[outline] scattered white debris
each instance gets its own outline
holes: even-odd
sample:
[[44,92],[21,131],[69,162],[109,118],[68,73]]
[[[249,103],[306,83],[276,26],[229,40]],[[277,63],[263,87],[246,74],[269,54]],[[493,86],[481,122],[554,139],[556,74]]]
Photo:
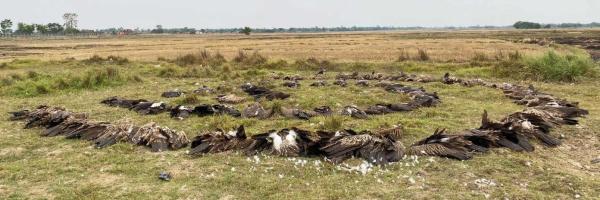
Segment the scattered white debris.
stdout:
[[281,180],[282,178],[283,180],[284,176],[283,174],[279,174],[278,176]]
[[409,181],[410,184],[415,184],[416,182],[413,177],[409,177],[408,181]]
[[235,167],[232,167],[231,170],[233,172],[237,171],[236,170]]
[[489,187],[497,186],[497,185],[494,180],[484,179],[486,178],[480,178],[482,179],[477,179],[473,182],[480,188]]
[[574,197],[577,199],[581,197],[581,195],[577,194],[576,193]]

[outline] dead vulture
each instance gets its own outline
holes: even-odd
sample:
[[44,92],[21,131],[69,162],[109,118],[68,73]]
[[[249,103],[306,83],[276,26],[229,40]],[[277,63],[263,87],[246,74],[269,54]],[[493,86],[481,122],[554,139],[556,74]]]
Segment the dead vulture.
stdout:
[[386,105],[379,104],[372,106],[368,107],[365,111],[366,114],[371,115],[377,115],[388,114],[394,112],[394,110],[392,110]]
[[252,118],[265,119],[271,117],[272,113],[272,110],[266,110],[260,103],[256,102],[257,103],[250,104],[244,109],[242,113],[242,117],[247,118]]
[[206,86],[203,86],[193,91],[193,93],[201,95],[205,95],[209,94],[214,93],[214,89],[210,88]]
[[193,113],[194,109],[190,108],[180,105],[178,105],[170,110],[170,116],[171,118],[175,118],[181,120],[187,118]]
[[287,118],[293,118],[305,120],[308,120],[315,115],[315,114],[307,112],[297,108],[289,108],[281,107],[279,110],[281,115]]
[[234,94],[229,94],[227,95],[220,95],[215,99],[220,103],[233,104],[237,104],[241,103],[245,101],[245,98],[237,96]]
[[442,83],[447,84],[451,84],[460,83],[463,81],[460,79],[449,75],[451,74],[447,73],[449,72],[445,73],[442,79]]
[[195,137],[191,143],[191,149],[189,154],[195,156],[199,156],[203,154],[212,153],[217,153],[231,151],[237,151],[242,150],[249,146],[252,141],[247,138],[244,127],[243,125],[237,128],[237,130],[226,132],[222,130],[218,130],[213,132],[201,135]]
[[347,82],[343,79],[338,79],[332,84],[337,85],[342,87],[346,87],[347,86]]
[[467,160],[472,158],[472,151],[485,151],[485,148],[474,144],[470,141],[466,139],[463,135],[449,135],[445,133],[445,129],[439,130],[438,128],[434,133],[434,134],[416,143],[409,147],[407,153],[408,155],[427,156],[435,156],[446,157],[455,159],[460,160]]
[[177,90],[173,90],[175,91],[169,91],[163,92],[161,96],[165,98],[172,98],[179,97],[184,94],[182,93],[184,92]]
[[252,136],[252,141],[250,145],[245,149],[246,155],[251,155],[262,152],[275,155],[289,157],[298,156],[303,154],[303,145],[299,145],[301,139],[298,134],[293,130],[283,129],[285,130],[279,131],[272,130],[265,133]]
[[116,97],[111,97],[101,101],[102,104],[104,104],[115,107],[127,108],[131,108],[135,106],[140,103],[144,102],[148,102],[148,101],[144,99],[130,100],[114,96]]
[[320,80],[318,81],[317,81],[311,84],[310,86],[315,87],[320,87],[327,86],[327,83],[324,81]]
[[252,96],[262,96],[269,92],[270,92],[270,90],[264,87],[261,87],[253,85],[249,83],[248,83],[241,85],[241,89],[249,95]]
[[168,128],[164,127],[160,127],[155,124],[157,123],[149,123],[139,128],[136,132],[129,135],[128,139],[131,143],[150,147],[153,152],[157,152],[169,150],[176,150],[185,147],[190,142],[186,135],[182,132],[177,132]]
[[368,117],[366,113],[355,106],[347,106],[345,107],[344,107],[341,114],[344,115],[348,115],[354,118],[361,119],[367,119]]
[[128,121],[124,121],[107,127],[101,135],[95,139],[94,138],[94,143],[96,148],[104,148],[112,145],[118,142],[122,142],[127,141],[128,137],[138,131],[140,128],[132,124]]
[[367,87],[369,86],[369,82],[366,80],[357,80],[356,83],[357,86]]
[[439,99],[435,96],[423,95],[417,95],[416,97],[415,95],[410,103],[409,101],[409,105],[413,107],[429,107],[434,106],[440,103]]
[[224,114],[229,115],[235,117],[241,117],[241,112],[237,110],[231,106],[218,104],[214,105],[202,104],[203,105],[196,106],[192,112],[193,113],[199,116],[206,116],[211,115]]
[[141,102],[130,109],[140,114],[145,115],[153,115],[161,113],[166,111],[170,109],[169,108],[167,104],[162,102],[155,103],[153,102]]
[[265,96],[266,99],[270,101],[277,99],[281,99],[281,100],[289,98],[292,95],[281,92],[275,91],[269,91]]
[[12,112],[8,112],[10,115],[9,120],[14,121],[19,120],[23,120],[27,118],[30,111],[25,109],[25,110],[16,111]]
[[401,103],[403,104],[388,104],[387,106],[390,110],[398,112],[405,112],[414,110],[416,108],[415,105],[406,103]]
[[293,88],[298,88],[300,87],[300,83],[296,81],[287,81],[282,84],[282,85],[286,87]]
[[373,135],[366,133],[362,134],[345,136],[334,140],[322,147],[321,150],[325,152],[326,157],[334,163],[339,163],[352,157],[361,158],[369,162],[379,165],[384,165],[390,162],[396,162],[402,159],[404,155],[404,148],[394,135]]
[[294,81],[303,80],[305,79],[301,76],[297,74],[292,76],[287,76],[283,77],[283,80]]
[[333,113],[332,109],[328,106],[319,106],[321,107],[314,108],[313,111],[320,115],[323,115],[328,116],[332,114],[333,114]]
[[483,112],[482,119],[482,123],[480,128],[471,131],[475,133],[489,135],[489,137],[496,139],[491,139],[491,146],[496,147],[505,147],[510,149],[514,151],[533,151],[534,149],[533,145],[529,141],[527,137],[512,129],[510,129],[508,123],[493,121],[488,118],[487,110]]

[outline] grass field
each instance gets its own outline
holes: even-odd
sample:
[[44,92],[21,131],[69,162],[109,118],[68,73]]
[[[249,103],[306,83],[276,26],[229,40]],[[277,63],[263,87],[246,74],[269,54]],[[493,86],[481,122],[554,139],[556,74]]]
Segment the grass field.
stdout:
[[[323,88],[308,87],[312,80],[301,81],[302,87],[294,89],[281,86],[282,81],[269,78],[274,74],[313,76],[315,69],[292,63],[297,60],[313,57],[330,61],[332,66],[326,75],[330,84],[338,72],[410,72],[440,77],[447,71],[462,77],[534,85],[542,91],[580,103],[591,114],[576,126],[565,126],[553,131],[552,135],[563,135],[563,146],[548,148],[538,145],[533,153],[520,153],[498,148],[467,161],[428,157],[412,158],[384,167],[375,167],[365,175],[352,168],[360,165],[362,161],[352,160],[341,166],[330,164],[319,158],[282,158],[267,156],[250,157],[234,154],[220,154],[194,158],[186,155],[186,150],[152,153],[145,148],[123,143],[103,149],[95,149],[85,141],[38,137],[39,129],[22,129],[22,123],[7,121],[7,116],[0,118],[0,199],[108,199],[281,199],[285,198],[336,199],[594,199],[600,198],[600,164],[590,162],[600,157],[600,96],[598,92],[598,79],[584,76],[571,83],[531,81],[510,76],[496,76],[494,67],[499,61],[492,58],[500,52],[521,52],[528,56],[542,55],[551,49],[561,54],[573,53],[586,54],[574,47],[560,46],[541,47],[536,45],[510,43],[507,39],[541,35],[599,34],[594,29],[576,32],[569,31],[545,32],[492,31],[300,34],[243,36],[225,35],[210,35],[195,37],[143,37],[71,40],[34,40],[0,41],[3,63],[0,68],[0,113],[44,104],[62,106],[73,111],[88,113],[93,120],[112,122],[129,118],[138,124],[154,121],[163,126],[185,131],[189,137],[216,127],[230,128],[243,123],[250,134],[294,126],[311,130],[330,129],[330,118],[318,117],[306,121],[278,118],[269,120],[241,119],[224,116],[194,117],[181,121],[170,119],[167,114],[142,116],[126,109],[108,107],[98,103],[104,98],[114,96],[162,101],[172,104],[182,102],[184,97],[169,99],[159,97],[163,91],[177,89],[189,92],[204,84],[213,88],[222,85],[231,88],[231,92],[248,98],[248,102],[235,106],[239,109],[254,101],[238,88],[244,82],[260,83],[291,94],[291,98],[277,103],[308,109],[326,104],[337,110],[346,105],[354,104],[360,107],[382,102],[408,102],[408,96],[387,93],[379,88],[361,88],[352,83],[346,89],[331,85]],[[339,116],[342,126],[360,130],[382,128],[400,124],[406,128],[402,143],[406,146],[431,134],[437,128],[446,128],[454,132],[479,126],[481,113],[486,109],[494,120],[523,109],[503,96],[501,91],[482,87],[464,87],[439,83],[411,83],[404,83],[438,92],[443,102],[439,106],[408,112],[376,116],[366,121]],[[157,58],[172,59],[176,56],[204,49],[221,53],[230,61],[241,50],[258,51],[269,58],[269,62],[260,66],[229,61],[218,66],[179,66]],[[426,49],[432,60],[396,62],[402,49],[406,49],[411,57],[416,56],[417,49]],[[84,60],[96,54],[103,56],[113,55],[129,58],[128,62],[91,62]],[[160,181],[157,177],[161,171],[171,172],[175,178],[169,182]],[[214,95],[198,96],[201,103],[215,103]],[[98,80],[102,74],[111,74],[101,81],[90,82],[85,80]],[[482,53],[489,59],[475,58]]]

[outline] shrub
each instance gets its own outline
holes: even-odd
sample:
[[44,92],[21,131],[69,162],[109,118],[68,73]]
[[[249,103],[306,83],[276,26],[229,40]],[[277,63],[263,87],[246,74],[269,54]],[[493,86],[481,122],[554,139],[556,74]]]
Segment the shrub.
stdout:
[[479,62],[483,62],[488,61],[488,59],[487,55],[481,52],[475,52],[474,55],[471,60],[474,61]]
[[177,100],[176,102],[181,105],[192,105],[200,103],[200,101],[197,94],[190,94],[192,95],[187,95],[184,97]]
[[494,75],[501,77],[508,77],[530,79],[541,81],[560,81],[573,82],[585,76],[595,76],[597,73],[598,67],[589,57],[581,55],[560,55],[552,51],[550,51],[539,57],[524,57],[517,52],[513,54],[509,54],[509,59],[501,62],[494,67]]
[[588,57],[573,55],[568,55],[562,56],[551,51],[538,58],[533,58],[525,59],[532,77],[537,80],[552,81],[567,81],[571,82],[585,75],[591,75],[595,73],[595,69],[596,67],[593,61]]
[[341,129],[343,125],[343,117],[339,116],[332,115],[332,116],[327,117],[321,125],[321,129],[332,131],[336,131]]
[[183,55],[176,58],[172,62],[180,66],[202,65],[205,66],[219,66],[226,62],[226,61],[225,57],[221,54],[217,52],[216,54],[213,54],[206,50],[204,50],[197,53],[192,53]]
[[399,54],[397,61],[399,62],[402,62],[410,60],[410,56],[408,52],[404,49],[403,48],[400,52],[400,56]]
[[421,61],[429,61],[430,59],[430,58],[426,50],[422,49],[418,49],[418,57],[417,55],[416,60]]
[[253,53],[249,55],[245,52],[240,50],[238,53],[238,54],[233,60],[234,62],[251,66],[258,66],[262,65],[266,63],[268,59],[264,56],[258,53],[258,51],[254,51]]

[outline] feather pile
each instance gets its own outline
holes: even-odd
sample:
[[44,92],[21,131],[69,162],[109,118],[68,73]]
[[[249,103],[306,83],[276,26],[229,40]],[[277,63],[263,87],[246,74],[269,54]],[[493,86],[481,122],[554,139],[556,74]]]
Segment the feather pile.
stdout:
[[31,111],[25,110],[15,112],[11,112],[10,120],[25,120],[25,129],[39,127],[44,129],[40,135],[48,137],[63,136],[69,139],[80,139],[90,141],[98,148],[103,148],[121,142],[126,142],[138,145],[150,147],[155,152],[180,149],[187,146],[189,141],[184,132],[180,132],[164,127],[157,126],[155,123],[150,123],[140,127],[134,125],[127,121],[120,122],[113,124],[105,122],[95,122],[88,119],[86,115],[79,113],[73,113],[59,107],[51,107],[43,105]]

